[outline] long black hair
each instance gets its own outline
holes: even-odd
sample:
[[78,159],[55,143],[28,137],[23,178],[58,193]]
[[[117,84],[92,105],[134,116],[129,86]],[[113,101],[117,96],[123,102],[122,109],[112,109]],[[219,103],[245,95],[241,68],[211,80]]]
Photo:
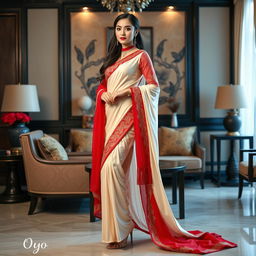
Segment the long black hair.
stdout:
[[[113,37],[112,37],[108,46],[108,53],[106,58],[103,64],[100,69],[100,75],[99,80],[103,80],[105,76],[105,70],[119,59],[121,55],[121,51],[122,47],[120,43],[118,41],[115,34],[116,26],[119,20],[127,18],[135,28],[135,30],[138,30],[140,26],[139,21],[135,15],[129,13],[125,13],[120,15],[115,19],[114,24],[114,32]],[[135,36],[134,45],[139,49],[144,49],[142,38],[140,32],[138,31],[136,38]]]

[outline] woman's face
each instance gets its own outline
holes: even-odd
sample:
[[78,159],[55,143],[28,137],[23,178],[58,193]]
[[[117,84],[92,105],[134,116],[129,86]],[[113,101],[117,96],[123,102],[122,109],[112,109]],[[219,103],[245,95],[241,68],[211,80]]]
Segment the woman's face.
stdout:
[[115,30],[115,34],[117,39],[119,43],[121,43],[123,47],[127,47],[133,45],[133,40],[135,36],[136,33],[135,28],[130,22],[128,18],[126,18],[118,21]]

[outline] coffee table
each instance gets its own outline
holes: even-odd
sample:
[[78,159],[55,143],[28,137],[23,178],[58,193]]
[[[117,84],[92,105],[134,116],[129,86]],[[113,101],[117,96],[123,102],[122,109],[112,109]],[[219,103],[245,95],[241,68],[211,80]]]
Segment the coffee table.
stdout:
[[171,177],[172,179],[172,203],[175,204],[177,203],[177,185],[178,183],[179,195],[179,218],[184,220],[185,216],[185,209],[184,188],[184,172],[186,168],[186,166],[178,161],[168,160],[160,160],[159,162],[159,166],[161,175],[163,178],[167,178]]
[[[95,222],[96,220],[94,214],[94,200],[92,192],[90,190],[90,222]],[[85,165],[85,171],[89,173],[89,183],[91,179],[91,175],[92,163],[88,163],[86,164]]]
[[[185,216],[184,187],[184,171],[186,168],[186,166],[182,164],[177,161],[164,160],[160,160],[159,163],[160,170],[162,178],[163,177],[172,177],[172,203],[175,204],[177,203],[177,184],[178,182],[179,194],[179,218],[184,220]],[[85,171],[86,171],[90,174],[92,166],[92,164],[90,163],[85,165]]]

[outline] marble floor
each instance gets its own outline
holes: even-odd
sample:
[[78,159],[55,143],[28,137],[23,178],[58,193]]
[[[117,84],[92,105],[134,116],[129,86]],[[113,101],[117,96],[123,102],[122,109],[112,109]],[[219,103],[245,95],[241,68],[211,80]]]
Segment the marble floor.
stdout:
[[[7,204],[0,204],[0,255],[3,256],[15,255],[19,256],[32,255],[53,256],[57,255],[66,256],[138,256],[144,255],[151,256],[174,255],[193,255],[172,252],[161,250],[150,241],[149,236],[137,230],[134,233],[134,245],[124,249],[114,250],[109,250],[105,248],[105,244],[101,244],[101,220],[94,223],[89,223],[89,211],[87,199],[70,199],[52,200],[46,201],[43,211],[31,216],[27,215],[29,203]],[[256,187],[245,187],[241,201],[237,199],[237,188],[231,187],[217,187],[207,180],[205,190],[200,190],[198,182],[187,181],[185,194],[186,202],[186,218],[178,221],[186,230],[192,230],[196,229],[206,231],[220,233],[224,238],[239,244],[237,248],[225,250],[217,253],[209,254],[212,256],[225,256],[229,255],[236,256],[256,256]],[[175,215],[177,216],[178,210],[177,205],[172,206]],[[170,188],[166,187],[168,198],[170,195]]]

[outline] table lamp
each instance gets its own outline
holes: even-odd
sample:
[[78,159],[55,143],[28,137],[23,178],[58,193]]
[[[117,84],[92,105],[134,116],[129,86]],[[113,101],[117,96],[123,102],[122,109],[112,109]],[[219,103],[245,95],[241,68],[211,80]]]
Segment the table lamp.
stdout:
[[[29,132],[28,126],[27,128],[21,118],[19,119],[22,115],[18,116],[14,114],[25,112],[39,112],[40,110],[38,99],[37,90],[36,85],[29,85],[13,84],[5,85],[2,104],[1,108],[1,112],[10,112],[9,118],[13,118],[14,123],[10,126],[8,130],[9,138],[11,146],[11,151],[13,152],[18,151],[15,153],[20,153],[20,148],[19,135],[22,133]],[[23,116],[27,116],[24,113]]]
[[232,85],[228,85],[220,86],[218,87],[216,96],[215,107],[217,109],[228,109],[227,116],[224,118],[223,123],[224,126],[227,131],[227,135],[230,136],[235,136],[239,135],[239,130],[241,126],[241,121],[238,114],[238,109],[243,108],[247,106],[243,88],[241,85],[234,85],[230,84]]

